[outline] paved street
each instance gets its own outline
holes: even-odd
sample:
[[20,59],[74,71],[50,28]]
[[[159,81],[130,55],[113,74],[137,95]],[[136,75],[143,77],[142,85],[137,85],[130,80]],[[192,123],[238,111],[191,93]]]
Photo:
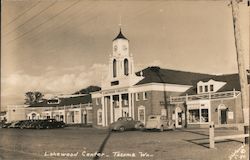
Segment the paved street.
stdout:
[[[122,159],[133,159],[154,160],[156,159],[177,160],[198,160],[202,159],[206,160],[215,159],[232,159],[241,157],[243,159],[248,159],[248,147],[243,145],[240,140],[230,141],[230,140],[218,143],[215,144],[216,149],[208,149],[208,129],[185,129],[173,131],[158,132],[154,131],[148,131],[144,132],[138,131],[130,131],[121,133],[117,132],[113,132],[109,135],[106,129],[82,128],[65,128],[63,129],[40,130],[0,129],[0,160],[5,159],[40,159],[75,159],[88,160],[94,158],[95,152],[99,151],[103,154],[99,154],[102,159],[113,159],[117,160]],[[239,131],[233,130],[217,130],[216,135],[234,134],[239,133]]]

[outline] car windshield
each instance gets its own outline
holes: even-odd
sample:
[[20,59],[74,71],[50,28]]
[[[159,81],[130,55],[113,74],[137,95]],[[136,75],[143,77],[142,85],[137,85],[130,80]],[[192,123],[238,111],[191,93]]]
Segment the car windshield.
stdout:
[[118,121],[125,120],[123,119],[125,118],[122,117],[118,118]]

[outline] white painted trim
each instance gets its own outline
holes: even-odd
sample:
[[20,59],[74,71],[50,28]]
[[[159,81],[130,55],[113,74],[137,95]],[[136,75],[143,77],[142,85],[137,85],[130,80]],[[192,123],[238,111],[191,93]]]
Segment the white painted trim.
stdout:
[[119,96],[119,104],[120,116],[118,117],[122,117],[122,97],[120,93]]
[[[175,122],[176,128],[182,128],[182,125],[178,125],[178,113],[181,113],[182,111],[182,109],[178,106],[177,108],[176,106],[175,113]],[[178,109],[179,109],[179,110],[178,111]],[[182,118],[182,117],[181,116],[181,118]]]
[[149,84],[136,85],[130,88],[129,87],[129,91],[133,93],[137,92],[154,91],[165,91],[180,92],[184,92],[190,88],[191,87],[193,86],[189,85],[183,85],[171,84],[153,83],[147,83]]
[[114,118],[113,111],[113,96],[111,94],[110,99],[110,120],[112,124],[113,122],[113,116]]
[[104,100],[104,95],[102,98],[102,104],[101,102],[102,108],[102,126],[105,126],[105,119],[104,121],[105,117],[104,108],[105,103]]
[[[99,125],[103,125],[103,115],[102,109],[98,109],[97,112],[97,124]],[[99,120],[99,115],[100,111],[102,115],[102,121],[100,122],[99,123],[100,118]]]
[[131,93],[131,99],[132,105],[131,103],[132,107],[132,118],[135,119],[135,117],[134,110],[135,112],[134,107],[134,95],[135,94]]
[[146,118],[145,107],[143,106],[139,106],[138,109],[138,116],[137,114],[138,118],[138,121],[140,121],[140,116],[139,111],[142,110],[143,110],[144,116],[143,124],[144,123],[145,125]]
[[128,93],[128,102],[129,112],[129,116],[132,117],[132,101],[130,100],[132,100],[131,96],[132,98],[131,93]]

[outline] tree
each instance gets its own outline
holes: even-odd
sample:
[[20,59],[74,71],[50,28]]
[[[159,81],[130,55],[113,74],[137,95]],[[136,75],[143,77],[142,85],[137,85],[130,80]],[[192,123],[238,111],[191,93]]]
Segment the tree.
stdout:
[[44,96],[42,93],[37,91],[33,92],[29,91],[30,92],[26,92],[25,95],[26,99],[25,97],[25,104],[29,104],[29,105],[41,102],[42,101],[42,97]]

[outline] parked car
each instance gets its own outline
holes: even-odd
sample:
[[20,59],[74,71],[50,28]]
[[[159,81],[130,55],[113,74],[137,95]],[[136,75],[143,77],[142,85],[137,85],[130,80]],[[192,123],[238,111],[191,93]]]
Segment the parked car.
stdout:
[[65,127],[65,123],[61,121],[58,121],[54,119],[44,119],[37,123],[35,128],[40,129],[48,128],[46,129],[53,128],[63,128]]
[[21,123],[19,127],[20,129],[29,128],[32,123],[32,120],[24,120],[23,123]]
[[2,126],[2,128],[7,128],[12,124],[10,123],[4,123]]
[[147,123],[146,121],[145,129],[157,129],[161,131],[168,130],[170,129],[173,130],[175,129],[175,122],[172,120],[168,120],[166,116],[158,115],[150,115],[148,118]]
[[21,121],[17,121],[12,127],[13,128],[20,128],[20,126],[26,121],[24,120],[19,120]]
[[11,122],[11,124],[7,127],[10,128],[16,128],[16,125],[18,125],[19,121],[15,121]]
[[122,131],[120,132],[127,130],[141,129],[145,126],[144,125],[142,122],[133,120],[133,118],[131,117],[121,117],[119,118],[118,119],[118,120],[111,124],[110,123],[109,129],[112,131]]

